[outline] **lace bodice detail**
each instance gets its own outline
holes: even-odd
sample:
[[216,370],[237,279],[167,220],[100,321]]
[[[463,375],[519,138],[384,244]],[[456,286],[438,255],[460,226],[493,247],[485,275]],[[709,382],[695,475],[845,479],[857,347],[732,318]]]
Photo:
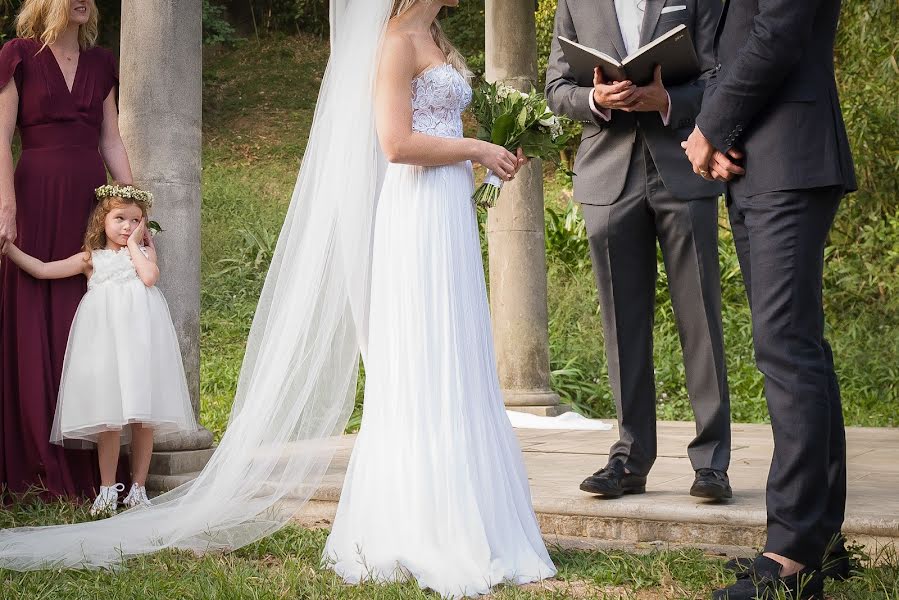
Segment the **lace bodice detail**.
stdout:
[[412,83],[413,131],[440,137],[462,137],[463,132],[461,114],[472,100],[472,90],[465,78],[451,64],[442,64],[427,70],[415,78]]
[[140,280],[132,262],[129,251],[127,247],[117,251],[105,249],[92,251],[92,260],[93,272],[88,282],[88,289],[92,289],[98,286],[115,283],[121,284]]

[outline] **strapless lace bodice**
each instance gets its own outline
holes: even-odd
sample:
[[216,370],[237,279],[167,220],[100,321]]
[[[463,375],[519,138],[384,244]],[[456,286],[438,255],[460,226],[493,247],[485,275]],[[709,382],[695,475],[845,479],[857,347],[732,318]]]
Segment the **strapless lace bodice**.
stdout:
[[412,83],[413,89],[412,101],[413,111],[413,131],[441,137],[463,137],[461,114],[471,101],[472,91],[465,78],[449,63],[430,68],[415,78]]
[[93,289],[102,285],[114,283],[120,284],[135,281],[140,281],[127,248],[123,248],[117,251],[105,249],[92,251],[92,260],[93,272],[88,282],[88,289]]

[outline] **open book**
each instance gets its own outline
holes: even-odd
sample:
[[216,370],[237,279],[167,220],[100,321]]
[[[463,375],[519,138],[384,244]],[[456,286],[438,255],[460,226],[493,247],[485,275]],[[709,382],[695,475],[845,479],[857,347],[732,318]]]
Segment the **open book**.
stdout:
[[653,79],[655,65],[661,65],[663,82],[667,86],[685,83],[699,76],[701,72],[698,60],[689,31],[685,25],[681,24],[630,54],[620,62],[607,54],[560,36],[558,38],[565,57],[571,67],[579,85],[593,86],[593,69],[599,65],[607,82],[628,80],[639,86],[649,84]]

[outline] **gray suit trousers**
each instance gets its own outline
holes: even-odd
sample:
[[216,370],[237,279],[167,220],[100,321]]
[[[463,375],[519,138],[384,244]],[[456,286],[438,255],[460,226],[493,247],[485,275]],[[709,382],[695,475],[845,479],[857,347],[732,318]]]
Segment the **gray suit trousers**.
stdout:
[[656,422],[656,394],[653,358],[653,330],[657,268],[657,240],[661,247],[684,358],[687,389],[696,420],[696,436],[687,449],[694,469],[709,468],[727,471],[731,448],[730,410],[721,319],[721,293],[717,246],[717,199],[712,197],[689,200],[678,200],[665,188],[642,136],[638,131],[622,195],[611,205],[582,204],[602,313],[609,377],[618,413],[620,439],[610,449],[610,459],[621,458],[630,472],[646,476],[657,457]]

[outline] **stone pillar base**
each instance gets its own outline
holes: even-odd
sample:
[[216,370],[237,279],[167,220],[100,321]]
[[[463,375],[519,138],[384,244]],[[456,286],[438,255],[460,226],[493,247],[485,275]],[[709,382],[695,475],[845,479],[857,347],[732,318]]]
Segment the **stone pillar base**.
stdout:
[[183,434],[156,445],[151,460],[146,486],[149,492],[156,494],[169,491],[196,478],[216,449],[212,445],[213,436],[209,431],[201,427],[199,431],[189,434]]
[[523,390],[502,390],[505,407],[510,410],[543,416],[556,416],[570,411],[570,407],[560,404],[560,399],[558,395],[550,390],[543,391]]

